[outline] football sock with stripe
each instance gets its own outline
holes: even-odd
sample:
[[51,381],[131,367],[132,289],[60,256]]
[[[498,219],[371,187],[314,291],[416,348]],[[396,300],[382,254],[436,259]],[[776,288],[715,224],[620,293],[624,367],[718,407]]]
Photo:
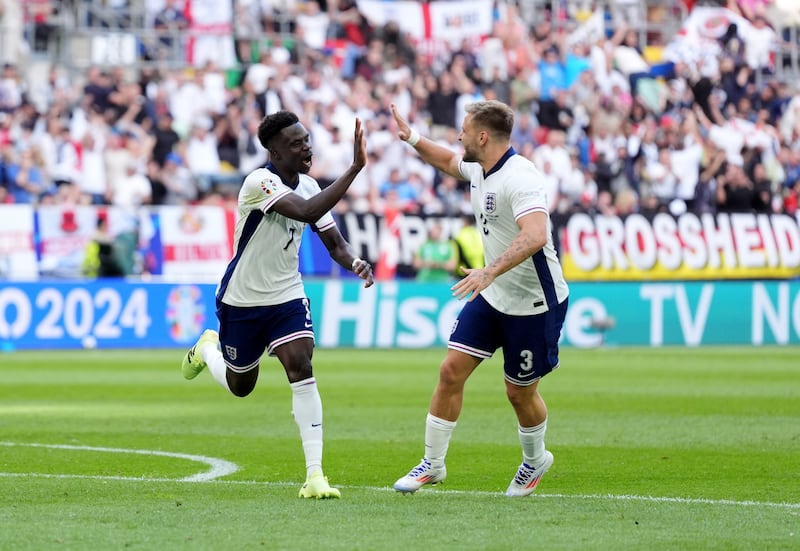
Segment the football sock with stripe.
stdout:
[[318,470],[321,470],[322,464],[323,437],[322,428],[322,421],[323,413],[321,400],[314,377],[290,384],[293,393],[292,404],[292,413],[299,429],[306,462],[307,476]]
[[541,464],[544,458],[545,446],[544,438],[546,430],[547,419],[539,425],[532,427],[526,427],[518,426],[519,438],[522,448],[523,461],[530,466],[535,467]]
[[425,443],[425,456],[435,468],[444,465],[445,459],[451,436],[456,425],[456,421],[449,421],[439,418],[428,413],[426,420]]

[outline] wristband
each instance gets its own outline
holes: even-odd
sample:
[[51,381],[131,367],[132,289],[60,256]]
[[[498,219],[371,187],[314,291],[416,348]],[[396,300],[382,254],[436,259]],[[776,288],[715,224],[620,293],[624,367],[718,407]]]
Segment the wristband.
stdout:
[[354,258],[351,266],[351,270],[354,271],[357,263],[362,262],[362,259],[358,257],[357,257],[355,258]]
[[409,136],[405,141],[412,147],[416,145],[419,141],[421,139],[421,135],[419,133],[416,129],[411,128]]

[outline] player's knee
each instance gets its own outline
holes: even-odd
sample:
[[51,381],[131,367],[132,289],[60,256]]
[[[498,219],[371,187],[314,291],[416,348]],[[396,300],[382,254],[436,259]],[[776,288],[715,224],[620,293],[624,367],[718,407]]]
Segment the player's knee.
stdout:
[[462,370],[457,367],[454,363],[445,359],[440,366],[439,380],[442,385],[452,386],[463,385],[465,380],[465,377]]
[[[257,377],[250,376],[243,376],[238,374],[234,375],[229,371],[227,375],[227,380],[228,386],[232,394],[237,397],[245,397],[251,393],[255,387]],[[242,374],[246,375],[250,374]]]
[[534,385],[524,387],[510,384],[506,384],[506,393],[508,400],[515,408],[523,406],[530,403],[535,399],[537,392]]

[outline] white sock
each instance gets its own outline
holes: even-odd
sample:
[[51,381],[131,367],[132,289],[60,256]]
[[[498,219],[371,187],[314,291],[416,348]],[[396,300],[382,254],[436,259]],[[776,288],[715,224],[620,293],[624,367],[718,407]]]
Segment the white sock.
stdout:
[[209,343],[202,347],[199,351],[203,359],[207,364],[209,371],[215,380],[224,388],[230,392],[230,389],[227,380],[227,367],[225,364],[221,351],[215,346],[214,346]]
[[292,406],[292,412],[299,429],[306,461],[307,476],[322,469],[323,432],[322,427],[322,403],[314,377],[290,384],[293,393]]
[[439,467],[444,465],[449,442],[456,424],[454,421],[448,421],[434,416],[428,412],[426,420],[425,443],[425,456],[434,467]]
[[532,427],[526,427],[518,426],[519,438],[522,447],[523,461],[528,465],[532,467],[536,467],[540,465],[544,459],[545,445],[544,439],[546,430],[547,419],[539,425]]

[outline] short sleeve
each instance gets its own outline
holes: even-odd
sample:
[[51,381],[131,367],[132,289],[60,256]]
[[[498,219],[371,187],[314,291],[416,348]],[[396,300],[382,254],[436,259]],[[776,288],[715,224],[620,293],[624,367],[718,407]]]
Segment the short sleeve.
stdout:
[[514,215],[514,219],[517,220],[521,217],[532,212],[540,212],[549,213],[548,203],[544,186],[541,180],[541,175],[535,168],[528,170],[521,170],[511,178],[509,189],[509,199]]
[[279,177],[266,169],[259,169],[249,174],[245,180],[240,198],[240,205],[244,207],[249,207],[253,209],[259,209],[266,214],[278,200],[293,191],[282,182]]

